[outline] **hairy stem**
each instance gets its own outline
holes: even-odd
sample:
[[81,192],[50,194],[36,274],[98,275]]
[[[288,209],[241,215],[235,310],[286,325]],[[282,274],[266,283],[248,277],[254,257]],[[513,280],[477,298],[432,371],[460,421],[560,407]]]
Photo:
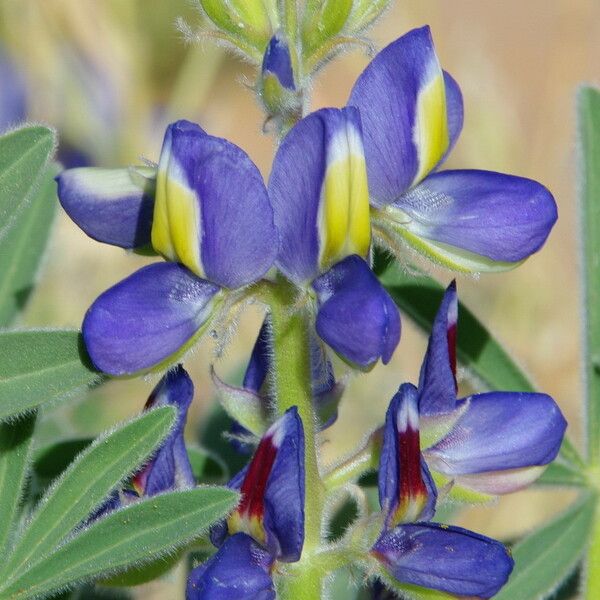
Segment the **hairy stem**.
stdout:
[[278,411],[282,413],[292,406],[297,406],[304,427],[305,443],[306,494],[305,511],[305,536],[304,553],[312,554],[319,546],[321,541],[321,511],[323,495],[323,486],[320,476],[317,458],[315,418],[312,401],[310,354],[309,339],[309,323],[308,314],[296,306],[297,290],[293,285],[281,278],[276,286],[270,287],[269,302],[271,317],[273,356],[273,384]]

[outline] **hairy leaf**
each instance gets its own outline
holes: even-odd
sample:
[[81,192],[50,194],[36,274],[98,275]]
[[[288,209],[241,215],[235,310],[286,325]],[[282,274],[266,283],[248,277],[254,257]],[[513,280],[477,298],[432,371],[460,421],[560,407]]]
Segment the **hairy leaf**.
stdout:
[[16,521],[30,457],[36,415],[32,414],[12,424],[0,423],[0,554],[5,556],[10,547],[10,537]]
[[1,240],[13,224],[15,219],[30,199],[33,192],[39,184],[42,175],[55,146],[55,135],[51,129],[41,126],[27,126],[8,133],[0,138],[0,238]]
[[227,514],[237,503],[238,493],[226,488],[200,487],[195,489],[159,495],[116,511],[99,520],[63,545],[45,559],[11,582],[1,591],[4,596],[11,599],[28,598],[41,593],[50,593],[68,585],[117,572],[142,561],[147,562],[159,556],[168,554],[196,537],[210,525]]
[[584,358],[585,379],[587,386],[586,393],[587,453],[591,464],[600,464],[600,277],[600,94],[600,90],[585,86],[580,92],[578,100],[579,134],[580,143],[581,217],[583,244],[583,279],[586,322],[584,328],[585,343]]
[[0,332],[0,420],[29,411],[42,404],[46,405],[67,398],[79,389],[101,381],[102,377],[92,366],[86,353],[79,333],[72,330],[21,330]]
[[48,239],[54,219],[57,205],[55,175],[58,170],[54,167],[49,167],[42,178],[41,187],[31,200],[14,218],[10,228],[4,236],[0,238],[0,320],[0,326],[8,326],[16,315],[24,306],[34,286],[36,276]]
[[559,517],[527,537],[513,548],[513,557],[515,561],[515,568],[506,586],[495,596],[496,600],[528,600],[546,598],[573,572],[585,549],[594,513],[596,500],[592,494],[586,494]]
[[73,529],[81,523],[106,500],[112,490],[147,459],[152,452],[168,434],[175,420],[176,414],[172,407],[163,407],[145,413],[121,427],[100,437],[79,455],[70,466],[50,488],[38,506],[12,554],[5,563],[3,572],[12,576],[40,560],[45,555],[52,551]]

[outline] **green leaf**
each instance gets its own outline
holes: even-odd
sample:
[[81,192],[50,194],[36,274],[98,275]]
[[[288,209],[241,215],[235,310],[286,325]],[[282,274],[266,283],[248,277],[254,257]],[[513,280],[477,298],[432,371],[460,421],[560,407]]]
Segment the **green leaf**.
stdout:
[[121,482],[147,459],[155,448],[168,434],[176,418],[176,411],[171,407],[163,407],[145,413],[112,432],[101,436],[89,447],[81,453],[57,481],[53,484],[39,504],[13,552],[6,562],[2,571],[15,575],[29,565],[34,564],[51,551],[77,526],[97,508]]
[[63,400],[78,390],[102,380],[102,376],[93,368],[85,351],[79,332],[72,330],[21,330],[0,332],[0,420],[31,410],[42,404],[48,404]]
[[580,201],[583,244],[583,280],[585,311],[585,327],[584,363],[586,388],[587,455],[591,464],[600,464],[600,276],[600,94],[600,90],[585,86],[580,92],[578,99],[581,197]]
[[60,475],[73,461],[77,455],[93,443],[94,438],[76,438],[74,439],[64,440],[45,447],[35,452],[33,468],[34,474],[41,479],[46,480],[53,479]]
[[591,494],[586,494],[559,517],[527,537],[515,546],[512,553],[515,560],[515,568],[506,586],[495,596],[495,600],[526,600],[547,598],[574,570],[584,551],[590,531],[595,508],[596,498]]
[[102,579],[97,582],[101,586],[110,588],[117,587],[128,587],[137,586],[163,576],[175,567],[183,557],[186,552],[186,548],[181,548],[176,551],[171,553],[167,556],[162,556],[148,563],[138,566],[137,565],[129,568],[123,572],[106,579]]
[[580,471],[575,470],[568,465],[560,462],[555,461],[548,466],[541,476],[536,482],[537,485],[560,486],[575,487],[585,487],[588,485],[585,477]]
[[[457,345],[457,357],[467,370],[487,387],[492,390],[534,392],[534,386],[501,345],[469,309],[459,302]],[[385,270],[381,278],[384,285],[403,314],[408,316],[429,335],[438,308],[443,296],[444,288],[430,277],[423,275],[408,275],[395,266]],[[565,437],[561,450],[561,456],[571,464],[581,466],[583,461],[570,441]]]
[[0,138],[0,240],[13,224],[14,220],[27,203],[40,181],[42,174],[55,146],[55,134],[51,129],[41,126],[27,126],[8,133]]
[[36,415],[32,414],[16,422],[0,424],[0,507],[0,555],[5,556],[10,545],[10,538],[15,525],[25,481],[27,469],[29,463]]
[[97,521],[60,547],[52,554],[8,584],[2,591],[2,597],[14,599],[29,598],[37,594],[48,594],[65,586],[114,573],[141,562],[146,562],[171,553],[175,548],[180,547],[196,537],[210,525],[227,514],[236,504],[238,497],[236,492],[227,488],[200,487],[195,489],[159,495],[118,510]]
[[225,483],[229,476],[229,472],[227,466],[217,455],[206,449],[188,444],[186,446],[188,455],[196,481],[200,483]]
[[41,187],[30,202],[13,219],[11,227],[4,236],[0,238],[0,295],[0,326],[8,326],[16,315],[24,306],[34,286],[36,276],[48,239],[54,219],[57,205],[55,175],[58,170],[54,167],[47,169],[42,179]]

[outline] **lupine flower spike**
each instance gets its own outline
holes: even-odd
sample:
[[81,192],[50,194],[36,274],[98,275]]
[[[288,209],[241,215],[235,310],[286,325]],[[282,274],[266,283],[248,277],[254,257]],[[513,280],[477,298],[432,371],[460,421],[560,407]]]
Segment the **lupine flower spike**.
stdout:
[[505,547],[497,541],[458,527],[429,522],[435,511],[436,495],[435,487],[419,448],[419,425],[418,400],[415,387],[403,384],[387,410],[379,472],[379,498],[384,520],[383,530],[369,553],[377,563],[376,571],[386,584],[401,591],[403,585],[424,587],[460,596],[487,598],[494,596],[507,580],[513,567],[513,561]]
[[226,140],[208,135],[197,124],[179,120],[167,128],[158,169],[142,168],[108,170],[84,168],[64,171],[58,179],[59,198],[67,213],[88,235],[100,241],[126,248],[151,247],[169,262],[153,264],[143,268],[102,294],[89,309],[83,324],[83,334],[87,349],[96,367],[112,375],[125,375],[160,367],[166,361],[171,361],[203,332],[216,307],[224,295],[260,279],[271,268],[277,249],[277,241],[267,192],[258,169],[241,149]]
[[438,482],[453,482],[453,493],[458,494],[463,490],[486,495],[494,495],[512,492],[527,486],[540,476],[546,466],[556,457],[561,445],[567,423],[555,401],[547,394],[497,391],[474,395],[461,399],[457,399],[456,366],[456,343],[458,308],[456,286],[453,281],[446,291],[436,317],[421,371],[418,389],[419,407],[424,438],[424,455]]
[[227,520],[213,527],[211,534],[212,541],[219,549],[213,557],[193,570],[188,580],[186,600],[268,600],[276,598],[271,573],[276,561],[293,562],[300,560],[304,539],[304,503],[305,499],[304,436],[302,422],[294,406],[275,422],[263,436],[249,465],[230,481],[229,487],[240,490],[242,498],[238,506]]
[[437,172],[457,140],[463,125],[463,102],[459,86],[450,75],[441,70],[428,26],[409,32],[382,50],[360,75],[351,93],[348,105],[359,109],[363,126],[365,151],[374,229],[377,241],[396,253],[405,243],[433,260],[452,269],[469,272],[506,270],[515,267],[542,246],[557,218],[556,204],[550,192],[536,181],[515,176],[480,170],[452,170]]
[[347,361],[361,368],[370,368],[380,357],[385,364],[389,361],[400,337],[400,320],[396,306],[370,269],[368,263],[371,241],[367,177],[359,112],[353,107],[342,109],[322,109],[301,120],[287,135],[278,149],[269,182],[269,190],[281,246],[276,264],[286,277],[317,302],[316,331],[322,339]]
[[196,484],[185,445],[184,432],[188,410],[194,396],[194,386],[189,376],[182,366],[178,365],[166,373],[151,393],[143,409],[148,410],[162,406],[174,406],[177,411],[177,420],[172,431],[149,462],[120,490],[114,494],[111,498],[94,516],[95,519],[109,511],[136,501],[141,498],[150,497],[163,492],[193,488]]

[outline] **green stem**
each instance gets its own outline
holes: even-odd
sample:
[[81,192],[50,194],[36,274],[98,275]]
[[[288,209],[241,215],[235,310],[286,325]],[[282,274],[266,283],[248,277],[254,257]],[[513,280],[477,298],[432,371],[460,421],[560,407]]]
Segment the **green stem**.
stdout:
[[292,573],[288,574],[280,579],[277,591],[277,597],[283,600],[321,600],[323,584],[323,577],[321,573],[314,569],[305,567],[301,570],[296,570]]
[[277,582],[278,598],[289,600],[321,600],[323,592],[323,584],[326,577],[334,571],[351,563],[356,557],[349,548],[329,548],[316,554],[303,562],[290,564],[285,573]]
[[597,600],[600,596],[600,502],[596,503],[595,513],[591,536],[591,542],[587,552],[587,563],[585,588],[585,598],[588,600]]
[[271,287],[268,302],[270,307],[273,351],[273,383],[278,411],[282,413],[292,406],[296,406],[303,422],[305,441],[306,500],[305,505],[305,540],[303,554],[311,555],[319,548],[321,541],[321,511],[323,496],[323,486],[320,476],[317,458],[315,419],[312,402],[311,375],[308,314],[296,306],[297,298],[297,288],[281,278],[275,286]]

